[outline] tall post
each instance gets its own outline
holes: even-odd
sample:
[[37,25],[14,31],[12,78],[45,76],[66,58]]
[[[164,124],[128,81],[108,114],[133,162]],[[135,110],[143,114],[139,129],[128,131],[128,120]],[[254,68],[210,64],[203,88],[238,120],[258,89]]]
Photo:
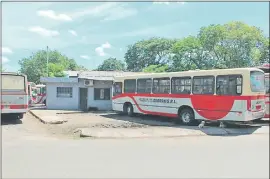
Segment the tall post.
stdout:
[[47,77],[49,77],[48,64],[49,58],[48,49],[48,45],[47,48],[46,54],[47,60]]

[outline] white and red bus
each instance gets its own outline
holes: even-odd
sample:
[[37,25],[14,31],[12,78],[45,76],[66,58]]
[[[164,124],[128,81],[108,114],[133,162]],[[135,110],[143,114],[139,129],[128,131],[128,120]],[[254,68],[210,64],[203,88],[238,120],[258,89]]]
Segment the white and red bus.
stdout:
[[23,118],[23,114],[27,113],[28,107],[28,93],[27,76],[22,74],[19,74],[11,72],[2,72],[1,75],[1,84],[2,82],[1,89],[1,116],[8,116],[18,118]]
[[264,72],[257,68],[240,68],[238,69],[199,70],[182,72],[158,73],[152,73],[148,74],[119,77],[115,77],[112,100],[113,110],[122,112],[131,116],[136,113],[173,117],[177,119],[177,121],[188,125],[194,122],[207,120],[214,121],[224,121],[244,122],[262,118],[265,113],[265,99]]
[[46,104],[46,85],[40,84],[39,84],[35,86],[36,94],[37,94],[35,98],[35,104]]
[[265,118],[270,118],[270,106],[269,108],[270,104],[270,89],[269,84],[270,80],[269,82],[270,74],[270,64],[265,64],[259,67],[258,68],[264,71],[265,75],[265,82],[266,98],[266,109]]
[[36,84],[33,82],[28,82],[28,105],[31,106],[32,105],[34,100],[33,97],[33,88],[34,88]]

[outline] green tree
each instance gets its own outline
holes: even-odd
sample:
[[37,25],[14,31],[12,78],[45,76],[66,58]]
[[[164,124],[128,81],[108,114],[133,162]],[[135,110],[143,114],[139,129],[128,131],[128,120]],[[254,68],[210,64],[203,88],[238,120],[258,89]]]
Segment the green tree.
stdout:
[[[47,54],[45,50],[41,50],[35,53],[34,53],[30,56],[23,59],[19,61],[20,68],[20,72],[26,74],[28,78],[28,81],[39,83],[40,81],[40,77],[44,77],[47,76]],[[76,64],[75,60],[71,59],[66,56],[55,50],[53,51],[49,51],[48,58],[49,56],[48,65],[49,77],[63,77],[64,75],[63,71],[66,70],[81,70],[82,68]]]
[[[267,47],[266,43],[265,38],[262,32],[259,28],[243,23],[243,22],[234,21],[223,25],[211,25],[207,27],[202,27],[199,32],[198,37],[203,47],[204,51],[208,51],[213,57],[216,60],[215,65],[220,66],[226,68],[247,67],[252,66],[261,61],[265,60],[267,54],[263,55],[261,54],[266,52],[265,51]],[[257,46],[262,45],[259,47]],[[269,42],[268,45],[269,48]]]
[[145,68],[151,65],[167,64],[169,59],[170,51],[171,48],[176,41],[171,39],[161,38],[160,38],[155,37],[147,40],[142,40],[132,45],[128,46],[128,50],[125,54],[125,61],[127,65],[127,70],[134,71],[141,71]]
[[124,71],[125,69],[125,63],[120,60],[118,60],[115,58],[109,58],[105,60],[104,61],[101,65],[98,66],[97,71]]
[[155,73],[159,73],[168,71],[169,67],[166,63],[165,65],[151,65],[143,69],[143,72]]

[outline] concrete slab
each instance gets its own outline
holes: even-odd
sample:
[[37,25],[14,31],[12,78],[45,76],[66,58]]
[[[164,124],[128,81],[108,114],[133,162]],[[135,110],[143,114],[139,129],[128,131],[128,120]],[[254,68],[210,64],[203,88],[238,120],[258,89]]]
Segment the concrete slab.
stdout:
[[50,112],[43,110],[29,110],[30,113],[41,121],[42,123],[47,124],[61,124],[65,122],[67,122],[67,120],[62,118],[58,116],[56,116],[55,112]]
[[105,138],[145,138],[166,137],[176,137],[193,136],[197,136],[218,135],[227,135],[226,131],[222,130],[219,130],[215,128],[210,128],[201,130],[196,128],[192,129],[179,128],[169,127],[151,127],[147,128],[136,128],[138,129],[130,128],[131,129],[125,128],[81,128],[76,130],[80,132],[81,137]]

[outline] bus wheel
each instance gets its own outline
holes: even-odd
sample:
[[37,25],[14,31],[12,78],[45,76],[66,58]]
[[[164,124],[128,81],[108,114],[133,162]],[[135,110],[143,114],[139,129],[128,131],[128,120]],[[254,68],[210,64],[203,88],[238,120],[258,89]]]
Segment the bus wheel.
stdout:
[[131,116],[129,117],[133,116],[134,112],[132,104],[128,103],[124,105],[124,113],[129,116]]
[[186,108],[182,109],[179,113],[179,119],[182,124],[189,125],[193,124],[195,120],[194,113],[192,109],[188,108]]

